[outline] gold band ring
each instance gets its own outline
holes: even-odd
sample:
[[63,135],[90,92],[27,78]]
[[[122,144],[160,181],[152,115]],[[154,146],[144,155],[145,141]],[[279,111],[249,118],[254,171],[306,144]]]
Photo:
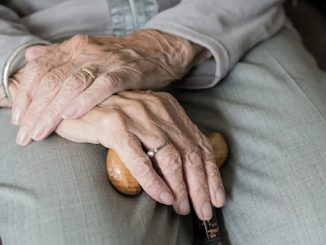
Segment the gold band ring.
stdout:
[[89,76],[95,80],[96,78],[96,77],[92,71],[88,68],[84,67],[83,68],[82,66],[81,71],[85,73]]

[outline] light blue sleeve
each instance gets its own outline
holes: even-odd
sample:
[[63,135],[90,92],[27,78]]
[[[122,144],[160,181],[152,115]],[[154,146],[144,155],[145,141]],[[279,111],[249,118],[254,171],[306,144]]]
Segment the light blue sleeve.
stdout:
[[[160,13],[154,16],[143,28],[151,28],[179,36],[206,47],[213,54],[214,60],[208,61],[204,68],[199,66],[195,68],[192,75],[182,80],[179,85],[185,88],[196,89],[212,87],[222,79],[232,67],[244,54],[248,50],[258,43],[276,33],[282,26],[285,20],[285,16],[283,10],[283,0],[183,0],[179,4]],[[196,74],[200,77],[200,79],[196,79]]]

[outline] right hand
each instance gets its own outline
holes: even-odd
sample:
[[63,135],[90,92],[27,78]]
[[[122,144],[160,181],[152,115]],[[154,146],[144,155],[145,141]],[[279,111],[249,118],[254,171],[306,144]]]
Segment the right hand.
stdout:
[[[220,174],[215,162],[214,152],[209,141],[191,121],[177,101],[169,93],[155,92],[125,91],[111,97],[79,119],[67,120],[62,121],[56,131],[59,135],[74,142],[100,144],[115,150],[131,173],[143,188],[145,192],[158,202],[168,205],[172,205],[177,213],[185,215],[190,211],[189,201],[191,201],[199,218],[206,221],[212,217],[212,211],[211,204],[217,207],[223,206],[225,199],[225,194]],[[157,152],[152,162],[144,151],[164,144],[168,139],[170,143]]]
[[[79,119],[69,120],[64,120],[55,131],[64,138],[77,142],[99,143],[116,151],[131,173],[143,188],[145,192],[158,202],[168,205],[172,205],[177,213],[185,215],[190,212],[189,200],[191,201],[198,216],[201,220],[209,220],[212,216],[212,204],[217,207],[223,206],[225,199],[225,194],[219,171],[216,165],[214,153],[210,142],[191,121],[174,97],[166,93],[158,92],[125,91],[114,95]],[[163,145],[168,139],[170,143],[157,152],[152,162],[145,152],[151,148]]]

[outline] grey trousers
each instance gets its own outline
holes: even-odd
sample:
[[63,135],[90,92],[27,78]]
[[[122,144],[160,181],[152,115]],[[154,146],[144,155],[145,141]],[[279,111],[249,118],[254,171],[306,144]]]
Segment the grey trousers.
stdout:
[[[186,109],[191,118],[205,131],[221,131],[227,138],[230,148],[230,158],[221,170],[227,194],[226,206],[222,210],[223,220],[225,228],[224,237],[231,244],[251,245],[294,244],[299,245],[316,244],[326,244],[326,84],[326,74],[317,68],[313,59],[305,50],[296,34],[283,28],[276,36],[252,49],[219,85],[211,89],[196,91],[171,90]],[[59,245],[107,244],[118,245],[155,244],[188,245],[193,243],[193,226],[190,217],[176,216],[170,208],[155,203],[144,193],[136,198],[127,198],[116,193],[107,181],[105,166],[106,149],[96,145],[71,143],[54,135],[44,141],[35,143],[23,149],[14,143],[17,129],[9,123],[10,113],[7,109],[0,109],[0,235],[4,245]]]

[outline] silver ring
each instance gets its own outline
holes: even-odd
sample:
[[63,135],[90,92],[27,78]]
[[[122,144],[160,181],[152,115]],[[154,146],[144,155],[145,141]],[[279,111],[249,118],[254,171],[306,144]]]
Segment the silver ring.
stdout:
[[153,158],[159,150],[166,146],[166,145],[170,144],[170,140],[167,140],[164,144],[158,147],[153,148],[147,151],[147,155],[151,158]]

